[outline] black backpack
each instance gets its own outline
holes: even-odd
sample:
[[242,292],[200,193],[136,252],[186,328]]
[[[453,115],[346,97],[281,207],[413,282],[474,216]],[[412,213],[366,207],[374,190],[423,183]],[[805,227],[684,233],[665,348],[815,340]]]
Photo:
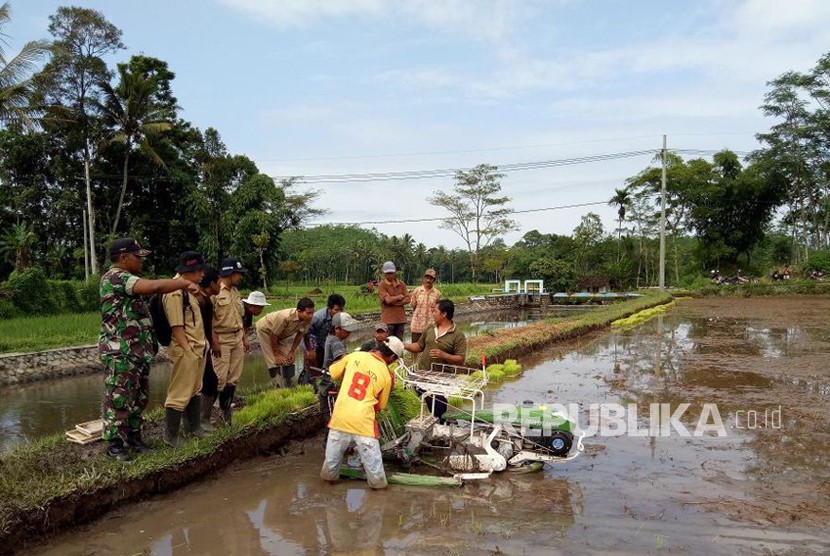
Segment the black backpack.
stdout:
[[[163,294],[154,294],[150,297],[149,308],[151,317],[156,338],[161,345],[166,347],[170,345],[172,341],[172,329],[164,309],[163,300]],[[182,290],[183,318],[186,318],[186,312],[189,305],[189,295],[187,290]]]

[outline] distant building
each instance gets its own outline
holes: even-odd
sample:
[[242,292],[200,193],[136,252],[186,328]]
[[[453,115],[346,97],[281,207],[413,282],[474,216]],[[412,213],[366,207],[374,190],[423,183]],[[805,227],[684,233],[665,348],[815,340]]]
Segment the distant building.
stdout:
[[609,276],[588,276],[583,278],[578,282],[577,287],[579,290],[595,294],[600,294],[612,291],[615,282]]

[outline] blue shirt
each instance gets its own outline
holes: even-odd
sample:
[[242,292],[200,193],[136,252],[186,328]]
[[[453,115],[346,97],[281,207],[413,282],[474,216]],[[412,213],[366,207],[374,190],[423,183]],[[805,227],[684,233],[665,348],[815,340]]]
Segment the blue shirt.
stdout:
[[332,317],[327,306],[314,312],[311,322],[308,333],[307,333],[311,340],[314,348],[323,348],[325,344],[327,336],[333,330],[331,325]]

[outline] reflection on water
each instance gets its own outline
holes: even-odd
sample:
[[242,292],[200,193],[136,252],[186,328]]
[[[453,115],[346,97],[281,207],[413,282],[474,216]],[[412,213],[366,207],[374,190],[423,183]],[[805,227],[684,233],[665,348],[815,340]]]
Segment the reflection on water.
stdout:
[[106,520],[106,534],[99,534],[98,527],[45,549],[40,553],[70,555],[147,553],[156,555],[213,554],[307,554],[446,553],[449,549],[461,553],[503,550],[511,553],[528,548],[528,539],[538,537],[536,551],[566,540],[568,531],[584,508],[580,486],[564,479],[546,478],[541,474],[515,476],[469,485],[462,489],[392,488],[384,492],[373,491],[360,482],[345,482],[331,486],[318,479],[319,467],[323,457],[321,437],[305,442],[301,453],[238,465],[220,479],[186,488],[177,495],[141,504],[126,517]]
[[[294,446],[290,455],[244,462],[224,470],[217,477],[121,511],[79,533],[66,535],[34,553],[43,554],[380,554],[483,554],[679,553],[688,554],[829,553],[830,538],[825,525],[830,445],[825,418],[811,427],[797,403],[808,395],[817,414],[827,415],[826,380],[827,337],[816,330],[830,324],[830,300],[808,320],[796,308],[791,314],[713,318],[732,306],[693,300],[638,328],[582,338],[527,361],[525,373],[488,394],[488,401],[517,403],[526,400],[576,403],[584,409],[591,403],[693,403],[716,402],[722,409],[728,435],[692,437],[595,437],[586,439],[587,452],[578,459],[529,475],[501,474],[456,490],[393,486],[386,492],[369,491],[362,482],[322,483],[317,476],[324,452],[319,437]],[[740,409],[762,409],[773,402],[783,404],[788,431],[738,429],[731,417]],[[738,512],[723,504],[708,512],[706,502],[714,499],[732,501]],[[783,521],[764,511],[781,507],[788,513]]]
[[[98,373],[16,386],[8,386],[0,390],[0,451],[25,440],[71,429],[76,424],[100,417],[103,389],[102,378]],[[504,311],[459,317],[458,323],[469,337],[504,327],[522,326],[534,320],[574,314],[573,310],[538,310],[529,309],[518,311]],[[246,357],[245,369],[239,385],[246,386],[268,383],[268,377],[262,356],[257,352]],[[170,366],[166,362],[152,366],[150,408],[163,403],[169,378]],[[356,347],[371,336],[371,332],[361,330],[348,339],[349,346]]]

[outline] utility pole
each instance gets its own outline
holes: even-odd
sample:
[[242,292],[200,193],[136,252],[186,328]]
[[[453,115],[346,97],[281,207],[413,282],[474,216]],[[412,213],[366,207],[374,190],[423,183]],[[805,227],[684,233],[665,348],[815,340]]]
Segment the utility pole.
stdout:
[[90,268],[89,263],[89,249],[88,240],[87,217],[87,212],[85,208],[83,211],[83,220],[82,218],[83,226],[84,255],[85,281],[89,281],[89,272]]
[[660,231],[659,275],[659,290],[665,290],[665,238],[666,216],[666,192],[667,170],[667,146],[666,134],[663,135],[662,154],[661,206]]
[[89,235],[89,242],[90,264],[92,274],[98,274],[98,268],[97,257],[95,250],[95,237],[94,233],[95,219],[95,213],[92,205],[91,188],[90,168],[89,157],[85,154],[84,166],[87,201],[87,216]]

